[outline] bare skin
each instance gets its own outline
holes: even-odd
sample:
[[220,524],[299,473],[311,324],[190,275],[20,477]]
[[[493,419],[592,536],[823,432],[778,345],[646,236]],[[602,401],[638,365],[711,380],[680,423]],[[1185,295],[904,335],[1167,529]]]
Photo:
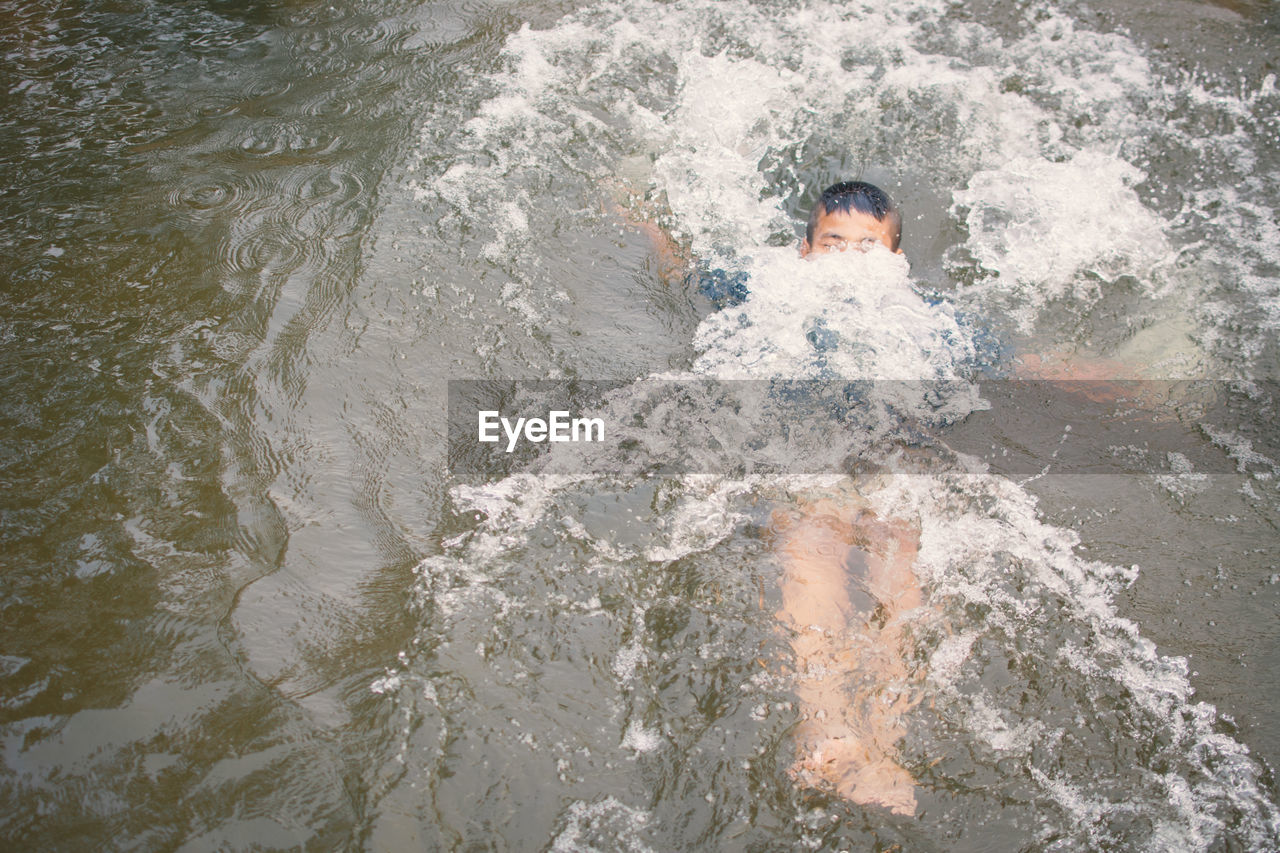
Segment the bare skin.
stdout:
[[628,182],[619,180],[606,183],[611,195],[605,203],[605,208],[622,219],[626,224],[640,231],[648,240],[652,248],[655,265],[654,270],[659,278],[670,286],[674,286],[683,281],[690,267],[690,262],[686,251],[673,240],[670,234],[656,223],[660,212],[660,205],[647,200],[633,189]]
[[906,733],[903,715],[915,703],[907,693],[894,691],[913,677],[905,649],[904,615],[921,604],[921,591],[911,568],[917,549],[917,533],[904,523],[882,521],[872,512],[824,500],[804,506],[800,513],[775,513],[778,551],[783,560],[782,607],[775,615],[789,631],[796,672],[796,691],[805,719],[796,735],[799,757],[789,773],[800,783],[828,788],[855,803],[885,807],[898,814],[913,815],[916,805],[913,778],[895,761],[895,743]]
[[877,219],[872,215],[855,210],[847,212],[838,210],[828,212],[823,209],[815,226],[812,246],[807,238],[801,242],[800,253],[802,257],[818,254],[848,251],[866,251],[873,243],[879,243],[900,254],[902,249],[898,248],[899,232],[896,216]]

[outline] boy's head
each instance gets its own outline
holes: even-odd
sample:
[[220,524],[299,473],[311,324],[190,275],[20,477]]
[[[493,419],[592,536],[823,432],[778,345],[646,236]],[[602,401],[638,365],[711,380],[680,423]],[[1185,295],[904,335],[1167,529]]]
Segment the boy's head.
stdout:
[[802,256],[854,249],[867,250],[872,242],[879,242],[894,252],[900,252],[901,218],[885,191],[869,183],[856,181],[837,183],[826,189],[813,207],[801,251]]

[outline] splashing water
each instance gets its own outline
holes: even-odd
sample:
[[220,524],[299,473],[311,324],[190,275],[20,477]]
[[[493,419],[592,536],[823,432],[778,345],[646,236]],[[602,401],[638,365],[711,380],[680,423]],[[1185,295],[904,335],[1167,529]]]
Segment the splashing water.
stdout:
[[[614,476],[573,476],[551,459],[495,483],[452,490],[453,525],[417,571],[418,636],[377,690],[391,694],[409,721],[398,754],[429,794],[402,780],[383,798],[385,808],[437,814],[421,831],[442,844],[465,836],[463,813],[511,814],[497,830],[554,842],[554,849],[591,849],[584,832],[601,830],[626,849],[697,847],[740,849],[755,843],[948,845],[958,821],[969,844],[1054,850],[1266,848],[1280,840],[1280,820],[1265,772],[1212,706],[1194,700],[1185,660],[1164,656],[1113,603],[1136,573],[1079,556],[1080,535],[1043,522],[1029,491],[954,454],[913,462],[893,448],[907,416],[958,419],[982,405],[972,387],[942,403],[917,397],[882,408],[867,441],[832,437],[837,457],[861,453],[900,471],[859,481],[860,496],[885,517],[905,519],[921,531],[917,572],[929,588],[929,612],[912,625],[931,700],[915,709],[902,751],[925,807],[910,826],[870,811],[864,825],[841,819],[843,805],[797,792],[782,772],[795,710],[775,628],[777,562],[769,547],[769,510],[841,478],[651,474],[697,425],[676,413],[660,444],[616,460]],[[507,276],[500,302],[530,341],[561,340],[555,306],[568,300],[537,250],[556,229],[598,227],[599,204],[565,210],[565,193],[589,199],[622,172],[672,234],[705,263],[750,274],[747,301],[700,319],[690,367],[654,378],[966,380],[979,365],[978,325],[1043,341],[1061,334],[1062,316],[1084,318],[1065,343],[1246,378],[1266,359],[1265,345],[1223,336],[1243,292],[1270,300],[1267,211],[1243,202],[1234,258],[1236,292],[1202,270],[1231,253],[1190,238],[1188,218],[1155,203],[1149,151],[1178,133],[1165,118],[1204,89],[1168,86],[1133,41],[1087,30],[1048,6],[1021,30],[998,32],[938,3],[761,5],[731,2],[594,4],[545,29],[523,28],[506,41],[504,68],[478,82],[474,111],[426,126],[414,192],[423,206],[442,209],[441,234]],[[957,243],[939,255],[954,282],[941,301],[890,251],[801,261],[790,246],[803,200],[853,162],[928,164],[930,180],[903,181],[899,202],[947,189]],[[1195,138],[1204,158],[1226,157],[1244,170],[1241,138]],[[1102,325],[1118,294],[1143,308],[1119,331]],[[1212,97],[1227,113],[1275,96],[1272,84],[1244,98]],[[1190,188],[1178,194],[1194,206],[1226,191]],[[533,359],[564,372],[568,348]],[[632,405],[648,392],[642,380],[618,394]],[[499,377],[505,365],[497,354],[483,366]]]

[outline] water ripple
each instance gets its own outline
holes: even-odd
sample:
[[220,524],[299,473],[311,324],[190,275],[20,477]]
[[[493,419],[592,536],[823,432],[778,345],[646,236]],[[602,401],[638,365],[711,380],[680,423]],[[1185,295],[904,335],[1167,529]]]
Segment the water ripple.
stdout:
[[331,153],[338,146],[338,138],[332,133],[309,128],[297,121],[283,121],[277,123],[257,125],[239,140],[237,147],[239,152],[256,157],[265,158],[280,155],[311,157]]
[[249,273],[287,274],[305,265],[313,266],[324,256],[318,240],[302,233],[289,223],[272,222],[260,225],[242,235],[234,236],[220,246],[218,263],[221,270],[231,276]]
[[335,206],[344,204],[361,196],[365,190],[364,183],[358,175],[352,172],[338,169],[333,169],[314,174],[303,181],[297,192],[297,198],[307,202],[324,202]]
[[227,172],[220,175],[211,173],[196,176],[173,185],[167,193],[167,203],[188,220],[212,220],[216,218],[241,216],[274,201],[278,196],[276,188],[266,175],[259,172]]
[[358,99],[354,97],[341,92],[326,91],[321,95],[308,100],[301,105],[300,110],[306,116],[332,120],[348,117],[359,113],[362,107]]

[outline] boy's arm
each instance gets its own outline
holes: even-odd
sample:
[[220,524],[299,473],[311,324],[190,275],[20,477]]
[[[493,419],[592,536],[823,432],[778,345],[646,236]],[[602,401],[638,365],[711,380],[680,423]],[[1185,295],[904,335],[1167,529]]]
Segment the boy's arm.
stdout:
[[657,271],[660,278],[670,286],[682,281],[687,275],[690,264],[686,254],[667,232],[655,223],[650,221],[638,221],[628,220],[628,224],[639,229],[648,238],[657,262]]
[[1122,378],[1134,378],[1132,368],[1117,360],[1091,356],[1069,355],[1062,352],[1051,351],[1042,355],[1030,353],[1016,357],[1014,364],[1014,377],[1022,379],[1069,380],[1093,381],[1112,380]]
[[658,222],[661,217],[658,203],[641,198],[625,182],[615,181],[606,185],[612,194],[606,203],[608,208],[620,218],[626,226],[640,232],[647,238],[653,254],[656,274],[670,287],[688,286],[695,290],[717,310],[743,302],[749,296],[748,275],[744,270],[728,271],[721,269],[711,269],[692,258],[688,248],[678,243]]
[[1212,398],[1212,386],[1208,383],[1176,379],[1149,378],[1149,367],[1128,360],[1050,351],[1044,355],[1025,354],[1015,359],[1013,373],[1015,379],[1052,381],[1061,383],[1063,389],[1098,403],[1116,403],[1138,410],[1157,421],[1198,413]]
[[658,276],[670,286],[685,280],[691,265],[687,251],[678,244],[667,231],[657,224],[659,213],[654,203],[641,198],[625,180],[615,180],[606,183],[605,187],[610,192],[606,202],[607,209],[618,216],[626,226],[639,231],[646,237],[653,251]]
[[1139,329],[1120,345],[1111,349],[1108,356],[1054,349],[1039,353],[1023,354],[1014,360],[1014,378],[1094,381],[1204,378],[1211,374],[1209,359],[1196,340],[1197,328],[1187,309],[1180,310],[1175,306]]

